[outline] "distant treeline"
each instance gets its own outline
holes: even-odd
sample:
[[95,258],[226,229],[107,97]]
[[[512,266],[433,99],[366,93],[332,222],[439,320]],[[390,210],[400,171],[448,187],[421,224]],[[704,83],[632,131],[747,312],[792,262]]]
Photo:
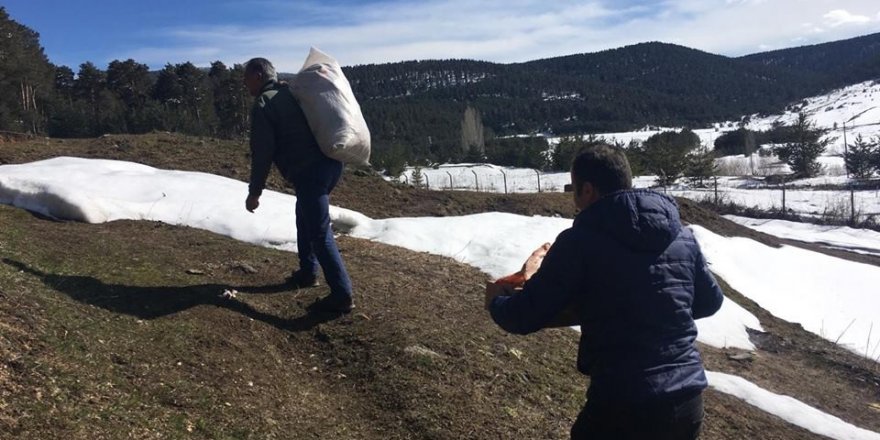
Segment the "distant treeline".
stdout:
[[168,65],[157,73],[149,71],[148,66],[132,60],[110,62],[105,70],[90,62],[82,63],[76,73],[68,67],[52,65],[45,55],[36,32],[11,20],[4,10],[0,8],[0,104],[0,129],[4,130],[45,134],[55,137],[87,137],[110,133],[142,133],[155,130],[172,131],[205,136],[236,137],[246,134],[250,101],[241,82],[242,66],[227,67],[218,60],[207,71],[189,63]]

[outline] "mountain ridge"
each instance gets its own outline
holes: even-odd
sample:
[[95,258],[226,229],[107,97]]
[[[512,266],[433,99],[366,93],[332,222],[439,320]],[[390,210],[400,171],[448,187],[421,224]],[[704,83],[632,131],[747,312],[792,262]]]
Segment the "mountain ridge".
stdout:
[[462,147],[459,128],[463,112],[469,105],[481,112],[483,125],[494,135],[505,136],[533,133],[574,134],[626,131],[647,125],[695,127],[722,120],[736,120],[744,115],[777,113],[793,102],[845,85],[880,78],[880,33],[847,40],[738,57],[727,57],[669,43],[649,42],[596,52],[541,59],[520,63],[502,64],[471,60],[432,60],[362,65],[343,68],[362,106],[379,152],[395,144],[407,145],[417,153],[434,154],[439,159]]

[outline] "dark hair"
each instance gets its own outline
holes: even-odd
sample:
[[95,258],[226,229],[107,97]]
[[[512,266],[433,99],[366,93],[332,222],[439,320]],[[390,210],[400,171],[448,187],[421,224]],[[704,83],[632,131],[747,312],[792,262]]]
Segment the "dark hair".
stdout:
[[270,61],[264,58],[251,58],[245,65],[245,73],[250,74],[257,73],[261,75],[264,80],[269,81],[269,80],[276,81],[277,79],[277,75],[274,67]]
[[617,148],[607,144],[597,144],[582,148],[572,161],[571,170],[575,186],[575,191],[579,193],[583,183],[590,182],[600,194],[608,194],[613,192],[632,188],[632,175],[629,163],[622,149]]

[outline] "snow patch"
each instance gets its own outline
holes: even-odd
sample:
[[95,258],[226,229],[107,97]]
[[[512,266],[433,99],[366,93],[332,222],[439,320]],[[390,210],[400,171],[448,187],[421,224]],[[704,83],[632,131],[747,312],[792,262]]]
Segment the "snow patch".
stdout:
[[840,440],[880,440],[880,434],[857,427],[842,420],[812,407],[791,397],[770,392],[740,377],[717,372],[706,371],[710,387],[727,394],[733,395],[766,412],[777,416],[788,422],[817,434]]

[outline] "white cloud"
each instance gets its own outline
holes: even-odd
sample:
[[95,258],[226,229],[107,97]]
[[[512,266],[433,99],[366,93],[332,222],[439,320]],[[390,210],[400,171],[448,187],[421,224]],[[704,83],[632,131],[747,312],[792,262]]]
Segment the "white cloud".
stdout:
[[864,24],[870,22],[870,18],[866,16],[853,14],[843,9],[838,9],[827,12],[823,17],[826,19],[827,26],[836,27],[843,25],[856,24]]
[[[671,0],[660,1],[562,0],[552,2],[532,0],[438,0],[336,5],[310,1],[274,4],[286,22],[258,26],[230,23],[207,27],[163,30],[152,41],[170,41],[166,46],[151,45],[118,55],[120,59],[131,57],[155,66],[188,60],[202,66],[218,59],[228,64],[240,63],[254,56],[264,56],[274,61],[282,71],[298,70],[310,46],[314,45],[337,57],[343,65],[349,65],[423,59],[469,58],[498,62],[518,62],[576,53],[591,52],[648,41],[671,42],[718,54],[736,56],[771,48],[791,47],[793,41],[804,44],[820,43],[871,32],[867,17],[847,12],[874,8],[874,0],[834,0],[839,9],[829,12],[825,1],[805,2],[798,0]],[[843,24],[862,24],[858,28]]]

